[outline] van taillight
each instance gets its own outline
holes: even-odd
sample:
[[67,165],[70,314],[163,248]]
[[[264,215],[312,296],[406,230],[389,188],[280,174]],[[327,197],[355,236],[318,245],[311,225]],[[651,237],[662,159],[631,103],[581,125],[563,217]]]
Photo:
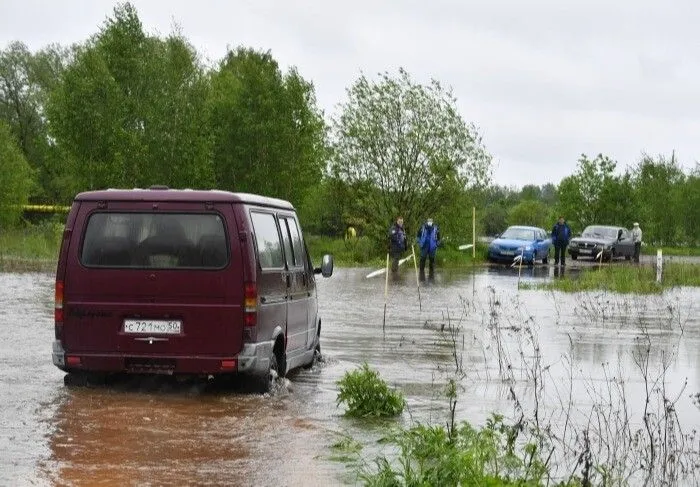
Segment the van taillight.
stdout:
[[249,283],[245,283],[244,290],[244,325],[247,327],[254,327],[257,323],[257,289],[255,283]]
[[62,333],[64,317],[63,307],[64,285],[63,281],[57,280],[55,286],[55,306],[54,310],[55,332],[55,338],[59,340],[62,338]]

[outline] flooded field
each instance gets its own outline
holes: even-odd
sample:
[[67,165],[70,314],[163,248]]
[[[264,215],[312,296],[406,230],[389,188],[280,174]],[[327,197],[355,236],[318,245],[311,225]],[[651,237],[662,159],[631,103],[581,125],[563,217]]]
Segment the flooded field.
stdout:
[[[380,434],[377,427],[344,418],[336,405],[337,379],[366,360],[383,378],[404,391],[409,406],[400,423],[445,421],[448,403],[443,393],[445,381],[455,374],[455,356],[462,368],[457,409],[458,419],[481,425],[493,410],[511,414],[514,409],[502,377],[509,373],[524,403],[537,396],[530,389],[533,357],[545,368],[549,384],[541,396],[549,405],[569,396],[581,411],[596,400],[596,388],[612,375],[624,377],[631,411],[642,409],[646,383],[639,372],[639,358],[650,344],[647,368],[656,378],[663,364],[665,386],[675,398],[679,418],[686,429],[700,428],[700,412],[692,398],[700,389],[700,289],[678,289],[659,296],[622,296],[600,292],[574,295],[518,289],[518,269],[492,267],[469,271],[440,271],[434,282],[420,288],[420,301],[413,268],[403,270],[402,278],[390,283],[384,327],[384,278],[364,279],[369,269],[338,269],[331,279],[319,280],[324,361],[312,369],[292,375],[272,396],[262,396],[234,390],[148,380],[97,388],[64,387],[63,374],[50,363],[53,334],[53,275],[40,273],[0,274],[0,409],[0,485],[201,485],[352,485],[356,479],[343,463],[332,460],[332,446],[343,433],[369,444]],[[533,281],[556,278],[559,270],[544,266],[523,270],[522,280]]]

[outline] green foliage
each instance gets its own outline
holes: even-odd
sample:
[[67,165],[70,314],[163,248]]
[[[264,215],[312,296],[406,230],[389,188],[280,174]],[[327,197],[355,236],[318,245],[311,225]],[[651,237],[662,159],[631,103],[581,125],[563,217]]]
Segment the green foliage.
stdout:
[[339,390],[337,398],[337,405],[346,404],[345,416],[364,418],[369,417],[393,417],[401,414],[406,404],[403,395],[398,391],[392,390],[379,376],[378,372],[370,368],[365,362],[358,370],[348,371],[337,383]]
[[524,200],[511,208],[508,212],[507,225],[528,225],[543,228],[549,228],[555,219],[552,209],[538,200]]
[[667,288],[682,286],[700,286],[700,264],[666,263],[663,268],[662,281],[661,285],[656,282],[656,266],[639,266],[606,264],[583,271],[580,275],[569,275],[546,283],[534,285],[520,285],[524,288],[531,287],[537,289],[557,290],[567,292],[577,292],[595,290],[604,290],[620,293],[634,293],[643,294],[660,293]]
[[660,245],[667,245],[678,241],[684,223],[683,207],[687,206],[688,202],[683,201],[683,196],[687,196],[698,202],[698,196],[693,197],[692,193],[684,194],[684,175],[673,155],[669,161],[661,156],[656,160],[645,155],[634,170],[634,180],[637,199],[640,203],[639,208],[639,215],[635,218],[643,228],[645,241]]
[[9,229],[4,229],[0,234],[0,255],[3,259],[36,260],[34,261],[50,260],[50,267],[55,268],[55,263],[58,257],[60,241],[64,226],[64,222],[54,219],[34,225],[19,225]]
[[[526,439],[519,438],[521,431],[517,425],[512,426],[505,423],[502,416],[493,414],[482,429],[476,429],[465,421],[450,434],[446,427],[419,425],[391,436],[388,442],[398,448],[398,458],[394,461],[384,456],[376,457],[373,468],[365,468],[360,477],[364,485],[380,487],[389,486],[532,486],[552,484],[547,463],[548,450],[543,449],[545,439],[536,434]],[[555,485],[578,485],[577,479]]]
[[579,159],[576,173],[563,179],[560,183],[558,189],[558,195],[559,203],[557,212],[565,217],[574,230],[581,230],[586,226],[592,224],[604,224],[613,225],[618,224],[630,227],[635,215],[633,187],[629,175],[619,176],[615,175],[616,163],[606,156],[600,154],[591,160],[584,153]]
[[681,203],[679,219],[684,236],[683,242],[687,245],[700,246],[700,164],[696,164],[695,170],[691,174],[687,176],[680,190],[680,195],[679,200]]
[[213,175],[210,160],[210,139],[206,126],[205,100],[208,87],[207,80],[192,47],[181,36],[174,34],[164,40],[146,35],[134,7],[127,3],[115,7],[113,18],[108,19],[98,34],[77,50],[75,61],[67,67],[56,90],[52,92],[47,109],[52,134],[73,163],[64,168],[77,181],[77,190],[111,187],[146,187],[152,184],[164,184],[175,187],[212,187]]
[[[438,217],[442,208],[462,207],[464,203],[460,197],[465,190],[480,188],[489,182],[491,158],[483,146],[476,128],[466,124],[458,112],[453,94],[434,80],[427,85],[416,84],[405,70],[400,69],[397,78],[383,72],[376,81],[367,79],[363,74],[348,90],[348,100],[340,105],[340,113],[333,121],[333,152],[331,162],[332,173],[354,189],[352,205],[354,214],[367,218],[366,234],[381,242],[385,239],[386,229],[399,213],[403,216],[408,228],[415,232],[420,221],[428,216]],[[445,227],[450,224],[447,218],[440,223]]]
[[31,189],[30,200],[34,202],[47,202],[60,201],[63,195],[62,188],[64,180],[60,172],[60,160],[61,152],[49,141],[44,108],[48,94],[57,82],[63,67],[70,55],[69,51],[56,46],[50,46],[36,53],[31,53],[22,42],[13,42],[0,52],[0,119],[7,123],[23,155],[36,174],[36,182]]
[[223,189],[257,193],[289,200],[295,204],[301,203],[310,188],[320,182],[326,154],[325,123],[316,105],[313,85],[302,78],[294,68],[284,75],[269,52],[265,53],[243,48],[229,52],[212,77],[212,91],[208,103],[210,122],[214,140],[214,167],[218,186]]
[[26,204],[33,184],[33,171],[21,151],[17,146],[10,128],[4,121],[0,120],[0,176],[0,222],[0,229],[5,229],[16,224],[21,216],[22,212],[22,205]]
[[344,198],[338,196],[346,193],[349,189],[340,181],[329,178],[324,178],[317,183],[311,186],[307,191],[300,204],[296,206],[300,218],[304,225],[304,229],[309,233],[316,235],[338,236],[343,235],[347,226],[352,226],[359,231],[365,222],[346,216],[343,203]]
[[353,239],[334,238],[323,236],[306,235],[305,239],[312,260],[317,266],[324,254],[332,254],[334,258],[334,264],[340,266],[369,265],[381,267],[384,266],[385,250],[378,250],[374,242],[366,236],[359,236]]

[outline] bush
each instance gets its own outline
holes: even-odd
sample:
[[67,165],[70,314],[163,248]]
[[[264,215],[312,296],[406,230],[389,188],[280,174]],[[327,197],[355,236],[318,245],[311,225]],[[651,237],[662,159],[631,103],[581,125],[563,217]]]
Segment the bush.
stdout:
[[368,364],[364,363],[359,370],[346,372],[343,378],[338,381],[339,391],[337,399],[337,406],[343,403],[347,404],[345,415],[353,417],[393,417],[401,414],[406,404],[403,395],[398,391],[392,390],[379,376],[378,372],[369,368]]
[[0,228],[7,228],[16,224],[20,219],[23,210],[22,206],[26,204],[33,184],[33,171],[15,141],[9,127],[4,121],[0,120],[0,174],[3,174],[0,178]]

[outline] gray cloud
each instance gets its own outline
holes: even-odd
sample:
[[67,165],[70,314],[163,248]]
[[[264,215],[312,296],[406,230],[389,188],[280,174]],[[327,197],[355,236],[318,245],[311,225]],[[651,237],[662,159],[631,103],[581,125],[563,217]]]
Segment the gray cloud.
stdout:
[[[571,2],[537,0],[526,2],[516,0],[481,2],[403,0],[343,3],[314,0],[287,2],[243,0],[235,1],[134,1],[147,31],[167,34],[175,21],[202,55],[213,61],[224,55],[227,46],[245,45],[270,50],[283,67],[294,65],[316,86],[319,105],[330,115],[345,97],[345,89],[362,71],[369,75],[403,66],[420,82],[433,78],[452,86],[464,118],[481,126],[487,146],[498,162],[494,172],[495,183],[513,185],[554,182],[573,172],[580,153],[604,153],[619,161],[620,169],[637,162],[642,150],[653,154],[675,150],[686,167],[692,167],[700,151],[700,94],[695,86],[700,75],[700,40],[695,34],[695,22],[700,16],[700,4],[687,0],[670,3],[634,0]],[[16,38],[36,49],[50,42],[68,43],[83,40],[97,29],[112,10],[114,2],[69,0],[54,2],[3,0],[0,4],[0,46]]]

